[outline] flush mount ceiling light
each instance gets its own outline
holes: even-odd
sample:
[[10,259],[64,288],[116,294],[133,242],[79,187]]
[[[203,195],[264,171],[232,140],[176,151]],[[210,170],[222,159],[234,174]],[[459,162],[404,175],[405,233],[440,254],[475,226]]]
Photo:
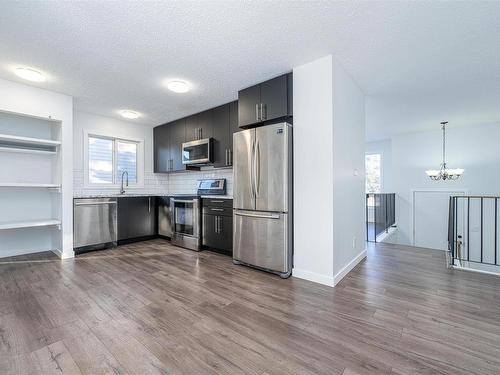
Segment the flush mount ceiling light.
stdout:
[[190,87],[188,83],[184,81],[180,80],[171,80],[166,83],[167,88],[171,91],[175,92],[176,93],[185,93],[189,91]]
[[34,69],[30,68],[22,67],[17,67],[14,72],[17,76],[26,80],[32,81],[35,82],[43,82],[47,79],[46,78],[42,73]]
[[460,169],[448,169],[447,166],[445,157],[446,157],[445,151],[446,141],[446,127],[447,121],[443,121],[445,122],[441,122],[442,136],[442,151],[443,159],[439,170],[427,170],[426,173],[432,180],[456,180],[464,173],[464,169],[458,168]]
[[132,110],[122,110],[119,112],[122,117],[129,119],[136,119],[140,117],[140,113],[137,112]]

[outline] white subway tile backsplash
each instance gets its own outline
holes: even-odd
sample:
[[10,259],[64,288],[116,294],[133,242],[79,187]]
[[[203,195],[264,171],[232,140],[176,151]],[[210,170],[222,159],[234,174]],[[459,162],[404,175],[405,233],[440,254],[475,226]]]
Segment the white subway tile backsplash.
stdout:
[[[144,181],[144,188],[127,188],[127,192],[141,194],[170,195],[181,194],[196,194],[197,185],[196,183],[198,179],[219,178],[225,178],[227,185],[227,195],[232,195],[233,191],[233,173],[232,169],[218,169],[209,168],[199,171],[191,171],[168,174],[160,174],[149,172],[145,172]],[[112,193],[111,189],[86,188],[84,185],[84,170],[74,170],[74,196],[95,195],[102,195]]]

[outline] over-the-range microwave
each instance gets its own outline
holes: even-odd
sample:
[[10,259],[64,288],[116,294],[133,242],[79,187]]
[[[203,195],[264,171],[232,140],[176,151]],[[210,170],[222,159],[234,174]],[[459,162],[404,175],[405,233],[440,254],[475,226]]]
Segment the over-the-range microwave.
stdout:
[[213,138],[207,138],[183,143],[182,146],[182,164],[209,164],[213,162]]

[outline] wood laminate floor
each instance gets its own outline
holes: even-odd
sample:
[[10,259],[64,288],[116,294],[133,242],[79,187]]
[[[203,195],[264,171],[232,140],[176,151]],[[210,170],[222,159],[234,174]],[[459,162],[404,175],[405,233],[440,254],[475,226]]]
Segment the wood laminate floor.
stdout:
[[173,247],[162,239],[120,247],[114,250],[83,255],[74,260],[44,260],[40,256],[0,264],[0,374],[342,374],[500,374],[500,278],[446,269],[443,252],[387,245],[369,245],[368,257],[334,289],[295,278],[286,280],[241,266],[234,266],[228,257],[209,252],[198,253]]

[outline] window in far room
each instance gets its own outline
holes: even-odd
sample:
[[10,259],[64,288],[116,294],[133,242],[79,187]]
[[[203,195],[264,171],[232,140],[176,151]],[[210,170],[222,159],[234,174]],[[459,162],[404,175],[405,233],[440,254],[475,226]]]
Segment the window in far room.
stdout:
[[128,174],[128,180],[130,185],[138,186],[143,184],[142,178],[144,169],[143,162],[143,141],[121,139],[98,135],[87,134],[86,137],[86,184],[91,186],[114,187],[120,184],[122,173],[126,171]]
[[[366,183],[366,193],[380,193],[382,190],[382,177],[381,173],[382,159],[382,155],[378,153],[373,154],[365,154],[365,167],[366,175],[365,179]],[[370,206],[374,206],[373,197],[369,197],[368,204]]]

